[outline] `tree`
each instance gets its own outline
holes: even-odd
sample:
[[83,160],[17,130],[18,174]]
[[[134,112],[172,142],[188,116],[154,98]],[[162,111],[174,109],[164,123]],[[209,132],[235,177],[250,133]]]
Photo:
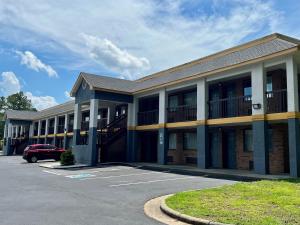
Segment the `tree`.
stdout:
[[[32,105],[31,100],[26,97],[23,92],[18,92],[20,93],[13,94],[7,97],[5,101],[2,96],[0,99],[0,106],[4,107],[4,109],[18,110],[22,110],[37,111]],[[2,102],[4,101],[4,103]]]

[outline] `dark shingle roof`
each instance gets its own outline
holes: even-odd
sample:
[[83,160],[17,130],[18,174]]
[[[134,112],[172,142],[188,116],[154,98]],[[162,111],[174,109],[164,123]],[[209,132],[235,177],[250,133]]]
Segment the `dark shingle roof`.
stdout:
[[38,114],[38,112],[30,111],[13,110],[6,110],[5,113],[5,118],[13,120],[33,120]]
[[297,47],[300,43],[300,40],[292,38],[279,34],[273,34],[262,38],[215,54],[197,60],[162,71],[152,75],[147,76],[138,80],[132,81],[121,79],[84,73],[80,73],[92,88],[99,89],[117,91],[128,93],[132,93],[154,87],[158,85],[168,84],[168,83],[187,78],[211,72],[228,67],[233,66],[249,61],[257,59]]
[[55,106],[39,111],[36,112],[32,111],[10,110],[6,110],[5,113],[5,118],[13,120],[36,120],[41,119],[47,117],[54,116],[59,114],[63,114],[74,110],[74,100],[61,104],[56,106]]

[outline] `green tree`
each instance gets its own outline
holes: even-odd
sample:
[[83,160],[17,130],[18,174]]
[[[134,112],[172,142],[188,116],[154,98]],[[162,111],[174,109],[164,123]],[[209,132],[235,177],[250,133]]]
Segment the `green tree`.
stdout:
[[36,111],[36,110],[32,105],[31,100],[26,97],[23,92],[18,92],[20,93],[13,94],[7,97],[6,100],[5,99],[3,104],[3,97],[0,98],[0,107],[3,105],[5,109],[18,110],[23,110]]

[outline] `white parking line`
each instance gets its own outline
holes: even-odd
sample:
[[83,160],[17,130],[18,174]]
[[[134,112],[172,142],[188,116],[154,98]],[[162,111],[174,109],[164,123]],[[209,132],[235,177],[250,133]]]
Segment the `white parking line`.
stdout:
[[189,179],[193,179],[196,177],[181,177],[183,178],[178,178],[164,179],[158,180],[144,181],[131,183],[127,183],[112,185],[109,186],[112,187],[117,187],[124,186],[135,185],[144,184],[153,183],[160,182],[171,181],[180,180]]
[[62,175],[60,173],[54,172],[52,171],[44,170],[42,171],[50,174],[58,175]]
[[138,173],[127,174],[119,175],[114,175],[103,177],[89,177],[81,179],[79,180],[85,180],[100,179],[107,179],[111,178],[126,177],[133,176],[146,175],[159,173],[166,172],[170,172],[168,171],[164,171],[158,172],[154,171],[156,172],[152,172]]

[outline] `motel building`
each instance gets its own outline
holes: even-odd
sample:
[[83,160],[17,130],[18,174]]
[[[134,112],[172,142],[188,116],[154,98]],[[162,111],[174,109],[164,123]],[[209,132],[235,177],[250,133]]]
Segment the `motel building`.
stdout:
[[37,112],[7,110],[5,114],[4,154],[9,155],[22,152],[29,143],[47,143],[72,150],[78,163],[93,165],[104,162],[144,162],[162,164],[183,165],[205,169],[216,168],[238,170],[249,170],[259,174],[287,174],[293,177],[300,177],[300,161],[299,92],[300,40],[278,34],[273,34],[250,42],[133,81],[84,73],[80,73],[71,91],[75,100]]

